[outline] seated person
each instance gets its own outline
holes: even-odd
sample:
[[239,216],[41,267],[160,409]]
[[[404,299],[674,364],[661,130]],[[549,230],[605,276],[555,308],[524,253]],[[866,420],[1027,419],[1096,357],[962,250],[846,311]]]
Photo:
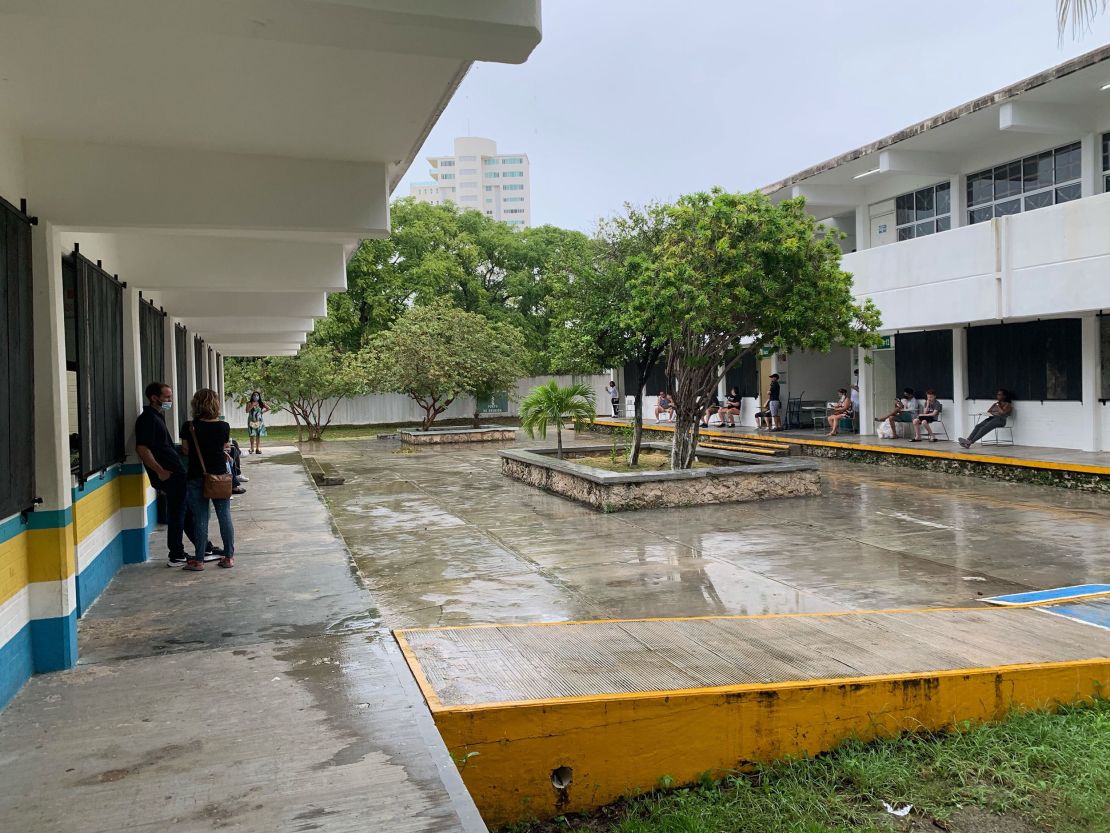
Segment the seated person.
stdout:
[[733,427],[737,426],[736,418],[741,415],[741,399],[738,388],[734,387],[729,390],[724,406],[719,411],[719,416],[722,426]]
[[720,401],[718,396],[715,391],[709,398],[709,403],[702,415],[702,420],[698,427],[708,428],[709,418],[720,411]]
[[836,436],[839,432],[839,428],[840,420],[844,418],[851,418],[854,412],[852,400],[847,389],[843,388],[838,390],[838,398],[837,402],[833,403],[829,412],[826,417],[829,429],[825,436]]
[[975,426],[968,438],[958,438],[959,444],[964,448],[968,448],[992,430],[1006,425],[1007,419],[1013,412],[1012,400],[1008,392],[1004,389],[999,389],[996,394],[996,400],[990,407],[987,413],[987,417]]
[[936,397],[935,390],[929,388],[926,392],[926,400],[922,403],[920,412],[913,420],[914,436],[910,441],[917,442],[921,440],[920,432],[923,426],[929,436],[929,440],[936,443],[937,439],[929,425],[940,418],[944,406]]
[[915,395],[913,388],[906,387],[903,391],[902,399],[894,401],[894,411],[882,417],[876,417],[875,422],[885,422],[889,424],[892,436],[897,436],[895,422],[912,423],[920,409],[920,404]]
[[674,404],[666,392],[661,391],[658,396],[658,400],[655,409],[655,418],[657,422],[662,422],[661,414],[667,414],[672,421],[674,420]]

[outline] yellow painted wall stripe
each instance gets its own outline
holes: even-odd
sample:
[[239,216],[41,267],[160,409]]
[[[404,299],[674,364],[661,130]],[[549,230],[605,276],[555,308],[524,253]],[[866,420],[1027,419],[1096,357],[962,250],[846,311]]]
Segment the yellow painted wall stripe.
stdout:
[[[592,809],[634,792],[652,789],[664,775],[678,784],[694,782],[705,772],[718,776],[758,761],[770,761],[790,755],[821,753],[854,736],[866,741],[908,730],[957,728],[963,721],[999,720],[1013,708],[1049,708],[1091,696],[1110,685],[1110,658],[1089,661],[939,672],[884,678],[806,682],[787,686],[658,693],[646,696],[499,706],[475,710],[437,712],[433,717],[454,759],[466,761],[460,772],[485,821],[492,827],[532,817],[539,818]],[[550,781],[554,768],[566,766],[574,777],[567,791],[556,790]]]

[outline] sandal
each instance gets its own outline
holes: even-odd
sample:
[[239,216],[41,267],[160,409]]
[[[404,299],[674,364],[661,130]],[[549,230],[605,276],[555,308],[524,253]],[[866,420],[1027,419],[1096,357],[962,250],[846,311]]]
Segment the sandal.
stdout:
[[934,442],[938,442],[938,439],[935,437],[930,437],[930,441],[936,443]]
[[186,571],[203,571],[204,567],[204,563],[202,560],[192,559],[188,559],[185,565],[182,569]]
[[217,566],[223,568],[232,568],[234,565],[234,561],[233,556],[225,556],[219,560]]

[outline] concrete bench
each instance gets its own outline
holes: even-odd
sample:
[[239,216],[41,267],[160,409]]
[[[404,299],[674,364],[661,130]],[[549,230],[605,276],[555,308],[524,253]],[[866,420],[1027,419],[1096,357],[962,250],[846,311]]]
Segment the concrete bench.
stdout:
[[334,486],[341,485],[345,482],[344,478],[336,474],[334,466],[329,463],[321,463],[314,457],[303,457],[305,468],[318,486]]

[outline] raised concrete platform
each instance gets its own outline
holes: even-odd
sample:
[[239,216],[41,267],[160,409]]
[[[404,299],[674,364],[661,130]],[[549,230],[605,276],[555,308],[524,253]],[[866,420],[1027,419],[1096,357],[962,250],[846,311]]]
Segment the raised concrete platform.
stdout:
[[484,425],[477,428],[455,427],[433,428],[426,431],[419,429],[403,429],[398,432],[398,437],[402,443],[413,445],[432,445],[514,441],[516,437],[516,428],[502,425]]
[[[772,460],[746,453],[729,450],[699,449],[698,458],[708,466],[684,470],[615,472],[588,465],[582,458],[608,455],[611,446],[576,446],[567,450],[564,459],[557,459],[553,448],[500,451],[501,470],[504,475],[544,490],[585,504],[603,512],[754,501],[820,495],[820,480],[816,463],[806,461]],[[661,443],[643,443],[644,450],[666,451],[669,447]]]
[[493,825],[597,807],[635,791],[652,789],[665,775],[678,784],[693,782],[705,772],[718,775],[753,762],[828,750],[851,735],[869,739],[906,730],[952,728],[967,720],[1001,719],[1011,708],[1045,708],[1091,696],[1110,685],[1110,630],[1028,607],[875,611],[770,616],[624,620],[403,630],[394,633],[419,683],[441,733],[487,823]]

